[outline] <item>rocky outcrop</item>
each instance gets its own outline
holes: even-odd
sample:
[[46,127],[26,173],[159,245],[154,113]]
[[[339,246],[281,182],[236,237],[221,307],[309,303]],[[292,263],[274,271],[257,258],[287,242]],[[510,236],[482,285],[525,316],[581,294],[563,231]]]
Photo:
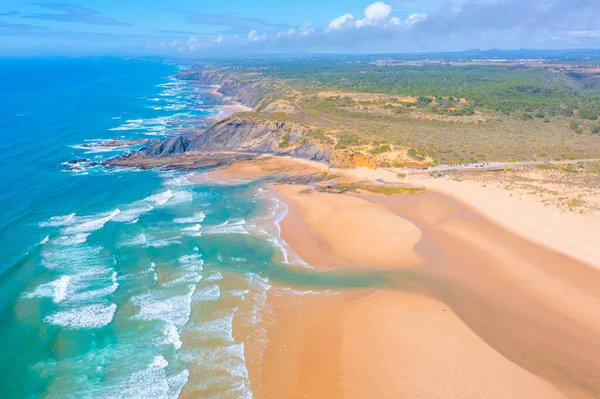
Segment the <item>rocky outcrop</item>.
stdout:
[[114,148],[131,146],[135,146],[149,143],[151,141],[148,139],[137,139],[129,140],[115,139],[107,140],[89,144],[82,144],[81,147],[86,148]]
[[308,128],[295,122],[264,119],[256,119],[252,117],[245,117],[233,116],[214,125],[207,131],[191,139],[189,147],[190,151],[238,151],[254,153],[262,153],[286,155],[322,162],[329,162],[330,156],[330,151],[307,137]]
[[228,78],[219,70],[206,67],[202,69],[192,69],[181,72],[177,74],[178,78],[184,80],[197,80],[206,85],[213,84],[221,86],[217,91],[222,94],[249,107],[253,108],[257,106],[263,99],[272,95],[276,92],[275,88],[266,86],[260,82],[255,80],[247,80],[236,78]]
[[226,96],[228,96],[244,105],[253,108],[260,104],[263,99],[275,93],[274,89],[265,86],[259,82],[255,82],[233,79],[225,79],[220,85],[218,92]]
[[190,141],[191,140],[183,136],[180,136],[175,138],[170,138],[160,142],[155,143],[143,149],[142,151],[145,155],[155,157],[163,157],[168,156],[179,155],[184,153],[189,150]]
[[210,168],[227,165],[239,160],[246,160],[251,159],[255,156],[247,154],[227,153],[195,152],[190,152],[178,155],[149,156],[143,153],[139,152],[122,157],[109,160],[103,163],[103,166],[122,167],[134,167],[146,170],[147,169],[161,168],[168,170],[176,169],[195,170],[206,168]]
[[193,68],[193,69],[181,71],[175,76],[181,80],[194,80],[201,81],[205,84],[220,84],[223,80],[223,74],[216,69],[208,68]]
[[329,163],[331,155],[330,149],[306,136],[308,128],[295,122],[249,117],[234,116],[217,123],[203,133],[190,137],[181,136],[164,140],[142,149],[142,155],[149,157],[171,157],[191,153],[214,153],[235,152],[249,154],[264,154],[287,155],[305,159]]

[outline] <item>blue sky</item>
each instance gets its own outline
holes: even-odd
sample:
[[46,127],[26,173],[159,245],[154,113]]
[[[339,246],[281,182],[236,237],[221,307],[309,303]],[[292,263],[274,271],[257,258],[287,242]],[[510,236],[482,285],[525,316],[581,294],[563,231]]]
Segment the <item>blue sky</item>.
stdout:
[[57,54],[79,55],[108,54],[206,56],[263,53],[296,53],[341,52],[346,53],[452,51],[479,48],[600,48],[600,0],[389,0],[382,2],[355,0],[253,0],[174,0],[170,1],[130,0],[74,0],[70,2],[30,2],[22,0],[3,0],[0,4],[0,55]]

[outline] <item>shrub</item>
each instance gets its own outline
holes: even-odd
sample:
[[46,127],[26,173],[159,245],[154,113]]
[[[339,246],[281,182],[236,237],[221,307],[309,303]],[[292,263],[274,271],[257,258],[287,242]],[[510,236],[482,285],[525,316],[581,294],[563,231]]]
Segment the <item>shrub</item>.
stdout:
[[289,143],[290,135],[291,134],[287,133],[282,137],[282,141],[279,143],[279,147],[281,148],[285,148],[290,146],[290,141]]
[[385,144],[382,145],[376,148],[371,151],[372,154],[375,155],[391,151],[391,147],[389,145]]

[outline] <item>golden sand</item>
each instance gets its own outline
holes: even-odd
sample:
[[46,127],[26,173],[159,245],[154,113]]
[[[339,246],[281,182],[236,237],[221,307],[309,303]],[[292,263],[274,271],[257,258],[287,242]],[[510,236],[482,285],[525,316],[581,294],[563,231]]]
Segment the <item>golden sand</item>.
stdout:
[[[441,194],[431,193],[409,196],[340,195],[321,193],[301,194],[302,187],[281,185],[273,189],[289,201],[289,212],[281,224],[282,237],[296,253],[321,273],[355,270],[365,274],[384,277],[387,284],[374,288],[345,288],[305,292],[275,285],[269,292],[263,316],[266,328],[267,345],[259,349],[258,340],[246,340],[247,352],[256,354],[246,359],[254,397],[262,398],[600,398],[600,272],[595,268],[516,235],[461,203]],[[229,176],[258,177],[266,168],[246,163]],[[286,161],[271,167],[270,173],[299,173],[305,166],[295,168]]]

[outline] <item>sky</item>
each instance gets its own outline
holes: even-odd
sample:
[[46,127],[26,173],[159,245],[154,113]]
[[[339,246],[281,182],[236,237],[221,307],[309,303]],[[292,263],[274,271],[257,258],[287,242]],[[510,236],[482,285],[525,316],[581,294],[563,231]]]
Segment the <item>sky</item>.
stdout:
[[191,57],[291,53],[390,53],[456,51],[471,49],[545,49],[600,48],[600,0],[388,0],[380,2],[356,0],[76,0],[70,2],[30,2],[26,0],[1,0],[0,5],[0,55],[162,55]]

